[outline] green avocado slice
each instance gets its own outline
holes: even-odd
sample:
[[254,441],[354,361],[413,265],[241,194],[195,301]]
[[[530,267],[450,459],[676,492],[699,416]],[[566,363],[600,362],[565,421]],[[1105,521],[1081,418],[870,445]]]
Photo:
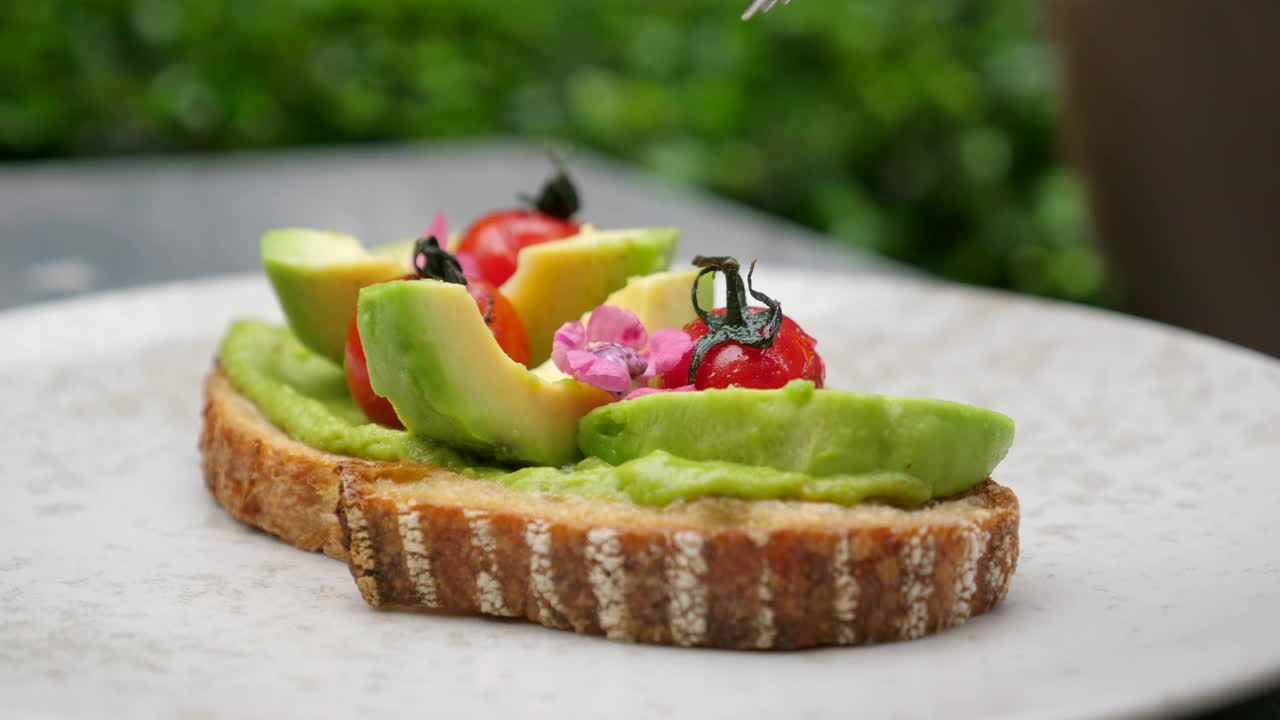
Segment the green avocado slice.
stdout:
[[488,455],[503,462],[564,466],[578,459],[576,436],[578,417],[611,399],[606,392],[572,380],[550,381],[537,376],[502,352],[464,285],[428,280],[376,284],[360,291],[357,319],[373,390],[389,400],[407,429],[414,435]]
[[[606,394],[570,379],[549,361],[531,371],[511,361],[492,338],[473,302],[462,301],[468,296],[462,286],[425,280],[368,287],[360,296],[359,324],[373,388],[391,401],[401,419],[415,435],[460,446],[507,461],[561,465],[577,459],[577,425],[580,415],[610,399]],[[699,270],[693,269],[631,277],[624,287],[608,296],[606,303],[632,311],[649,330],[682,326],[695,318],[689,296]],[[709,305],[712,282],[699,283],[701,301]]]
[[402,277],[411,271],[412,240],[366,249],[356,237],[342,233],[300,228],[285,228],[268,231],[261,239],[261,252],[263,265],[291,329],[299,340],[312,351],[339,365],[343,362],[346,333],[355,311],[358,292],[362,287]]
[[729,389],[654,394],[597,408],[580,420],[578,440],[582,452],[618,466],[660,450],[693,461],[719,461],[803,473],[817,477],[894,472],[926,482],[933,497],[943,497],[964,491],[985,479],[1007,453],[1014,436],[1013,420],[997,412],[944,400],[894,397],[815,388],[809,381],[794,381],[778,390]]
[[572,321],[604,302],[609,295],[625,285],[629,278],[666,270],[676,249],[679,234],[677,228],[650,228],[611,230],[586,229],[575,237],[529,246],[520,251],[517,270],[501,289],[525,324],[529,340],[531,365],[538,365],[550,356],[554,332],[565,322]]

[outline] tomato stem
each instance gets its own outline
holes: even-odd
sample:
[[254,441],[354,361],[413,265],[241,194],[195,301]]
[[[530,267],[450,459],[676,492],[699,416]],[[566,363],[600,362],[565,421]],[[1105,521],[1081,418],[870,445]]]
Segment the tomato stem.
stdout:
[[414,241],[413,263],[417,276],[424,279],[433,279],[467,286],[467,279],[457,258],[440,247],[438,240],[433,234]]
[[549,148],[547,154],[555,170],[554,174],[544,182],[536,199],[522,193],[520,199],[531,204],[534,209],[543,214],[563,220],[569,220],[580,208],[580,199],[576,188],[569,175],[563,157]]
[[[688,376],[688,384],[695,384],[698,370],[707,353],[717,346],[731,342],[754,348],[768,348],[772,346],[782,326],[783,315],[780,302],[754,289],[752,281],[756,262],[752,260],[745,287],[740,272],[740,265],[735,258],[724,256],[707,257],[698,255],[692,263],[701,268],[693,283],[692,296],[695,313],[708,327],[708,332],[695,343]],[[723,316],[708,312],[699,306],[697,292],[698,284],[702,276],[720,272],[726,279],[726,306]],[[752,312],[747,298],[748,294],[766,305],[767,311],[759,313]]]

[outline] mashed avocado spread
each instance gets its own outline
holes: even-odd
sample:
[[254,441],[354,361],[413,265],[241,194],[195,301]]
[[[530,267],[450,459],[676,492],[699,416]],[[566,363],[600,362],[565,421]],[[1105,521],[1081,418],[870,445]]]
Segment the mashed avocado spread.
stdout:
[[[469,476],[528,491],[624,500],[651,507],[712,496],[752,499],[795,499],[848,505],[872,498],[903,506],[915,506],[937,496],[955,494],[979,483],[1003,456],[1012,440],[1012,422],[1000,415],[983,410],[987,439],[981,448],[971,448],[979,458],[967,465],[961,479],[953,471],[963,452],[952,451],[940,460],[932,450],[915,455],[930,472],[912,472],[911,461],[900,467],[874,467],[875,462],[862,462],[857,473],[803,472],[812,466],[768,467],[727,447],[728,457],[751,462],[728,462],[704,456],[715,449],[715,441],[699,442],[704,458],[692,459],[641,442],[622,453],[618,431],[612,430],[611,461],[592,456],[568,467],[499,467],[458,450],[368,422],[350,397],[342,369],[303,347],[288,330],[255,321],[241,321],[232,326],[220,349],[220,368],[242,394],[252,401],[269,420],[297,440],[319,450],[379,461],[404,460],[440,466]],[[625,405],[646,399],[603,407],[594,425],[616,428]],[[903,457],[899,447],[874,456],[890,460]],[[833,439],[828,437],[810,437],[810,444]],[[846,432],[839,439],[848,441],[857,434]],[[960,439],[970,443],[975,437],[971,432]],[[664,398],[648,405],[672,404]],[[882,445],[891,434],[877,436]],[[802,401],[806,394],[791,392]]]

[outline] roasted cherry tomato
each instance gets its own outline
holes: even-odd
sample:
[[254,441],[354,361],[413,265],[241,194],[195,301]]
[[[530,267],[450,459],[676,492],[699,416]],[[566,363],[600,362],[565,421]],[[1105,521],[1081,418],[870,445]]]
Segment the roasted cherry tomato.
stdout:
[[530,359],[529,343],[525,326],[511,302],[490,282],[479,279],[469,279],[466,290],[476,302],[479,310],[499,345],[512,360],[527,366]]
[[346,337],[344,366],[347,383],[351,396],[371,421],[389,427],[400,429],[404,427],[391,404],[387,399],[376,394],[372,388],[369,379],[366,360],[355,317],[353,317]]
[[[702,360],[694,385],[697,390],[735,386],[760,389],[778,388],[795,379],[805,379],[813,381],[817,387],[822,388],[825,380],[825,365],[816,351],[816,341],[788,317],[784,317],[779,331],[771,347],[765,348],[747,347],[728,341],[709,350]],[[663,376],[663,386],[676,387],[688,384],[688,374],[693,354],[691,350],[677,366]],[[709,333],[705,321],[695,320],[683,328],[695,343]],[[769,312],[766,308],[754,307],[749,310],[755,313]],[[713,310],[716,315],[725,315],[725,308]]]
[[572,221],[556,218],[533,210],[509,209],[492,212],[480,218],[466,230],[457,251],[460,256],[468,256],[474,260],[479,277],[499,286],[513,275],[517,267],[517,257],[520,250],[531,245],[572,236],[578,233],[578,225]]
[[[738,261],[731,257],[710,257],[696,256],[693,263],[702,268],[694,282],[692,295],[697,319],[684,327],[694,346],[675,367],[662,375],[661,386],[671,388],[693,385],[697,390],[735,386],[746,388],[765,389],[779,388],[796,379],[810,380],[821,389],[825,380],[825,365],[816,351],[816,340],[783,314],[781,304],[752,286],[753,262],[744,286]],[[703,275],[721,273],[726,281],[726,307],[707,312],[698,306],[697,289]],[[747,295],[763,303],[767,307],[750,307]]]
[[532,209],[504,209],[489,213],[474,222],[463,234],[456,253],[464,260],[463,265],[469,268],[468,276],[482,278],[499,287],[515,273],[519,251],[531,245],[572,236],[579,232],[579,225],[571,219],[580,207],[576,189],[559,160],[553,157],[557,171],[542,187],[537,197],[532,199]]

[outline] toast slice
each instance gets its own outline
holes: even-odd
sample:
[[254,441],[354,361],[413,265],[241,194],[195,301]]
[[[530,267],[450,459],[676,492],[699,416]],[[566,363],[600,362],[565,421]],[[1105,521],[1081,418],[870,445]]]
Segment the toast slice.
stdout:
[[372,462],[319,452],[289,438],[269,422],[215,368],[206,382],[205,428],[201,438],[206,480],[212,493],[237,519],[278,535],[296,546],[346,559],[362,595],[373,607],[435,609],[524,618],[548,626],[633,642],[746,649],[786,649],[915,638],[950,627],[994,607],[1005,595],[1018,558],[1019,503],[1011,491],[989,479],[964,494],[906,511],[873,502],[847,507],[822,503],[711,498],[659,508],[581,497],[560,497],[524,492],[421,464]]
[[304,551],[321,551],[341,561],[347,559],[335,510],[341,481],[336,468],[346,458],[317,450],[289,437],[261,414],[256,405],[239,393],[221,371],[215,368],[206,376],[202,431],[199,442],[204,480],[214,498],[238,520],[273,534]]

